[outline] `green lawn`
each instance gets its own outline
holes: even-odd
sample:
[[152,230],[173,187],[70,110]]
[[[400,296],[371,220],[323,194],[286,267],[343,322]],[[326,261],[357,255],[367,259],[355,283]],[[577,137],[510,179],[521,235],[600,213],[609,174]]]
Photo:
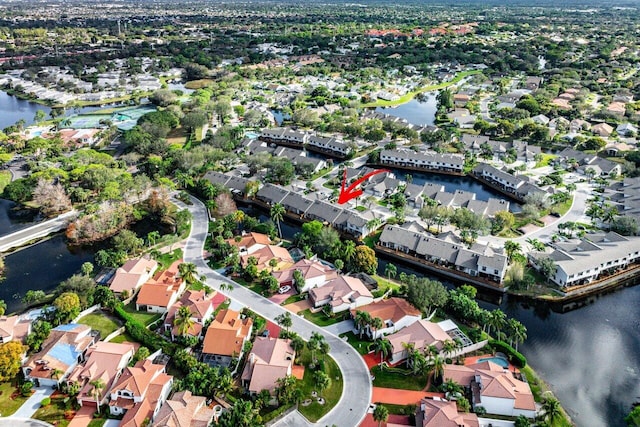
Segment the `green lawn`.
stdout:
[[104,419],[92,419],[88,425],[88,427],[101,427],[106,423],[106,419],[102,418]]
[[174,262],[182,258],[183,254],[182,249],[179,248],[169,252],[162,254],[155,259],[159,264],[158,268],[160,271],[165,270]]
[[363,240],[365,245],[369,246],[370,248],[374,248],[378,241],[379,241],[382,231],[378,231],[373,234],[365,237]]
[[[325,371],[331,380],[330,387],[319,394],[325,399],[325,405],[320,405],[315,401],[307,406],[299,405],[298,410],[303,415],[311,422],[316,422],[332,409],[338,402],[343,391],[343,381],[342,374],[335,361],[329,356],[321,356],[317,355],[318,358],[324,357],[325,367]],[[306,367],[303,379],[298,384],[302,393],[302,400],[310,398],[312,391],[316,390],[315,384],[313,378],[313,370]],[[302,354],[301,359],[302,363],[306,366],[311,360],[311,355],[309,351],[305,349]]]
[[467,76],[480,73],[480,70],[472,70],[458,73],[455,78],[450,81],[442,82],[438,84],[426,86],[412,92],[410,92],[401,97],[397,100],[393,101],[387,101],[379,100],[359,106],[365,108],[372,107],[383,107],[396,106],[407,102],[414,98],[418,94],[420,93],[438,90],[451,86],[457,83]]
[[135,304],[136,303],[132,302],[124,307],[127,312],[131,314],[133,318],[134,318],[146,326],[150,325],[156,321],[161,317],[161,313],[149,313],[136,310]]
[[538,162],[535,163],[537,164],[533,167],[538,168],[547,166],[550,164],[551,160],[555,159],[557,156],[552,154],[548,154],[542,153],[542,159]]
[[9,184],[11,180],[12,176],[10,171],[0,171],[0,193],[2,193],[7,184]]
[[115,343],[132,342],[132,343],[137,341],[132,337],[125,331],[114,338],[109,342],[111,342]]
[[[545,383],[539,378],[534,370],[529,366],[524,367],[521,371],[526,377],[529,385],[534,397],[534,400],[539,403],[543,402],[544,398],[543,395],[548,389]],[[564,408],[561,408],[561,412],[562,416],[551,425],[551,427],[571,427],[572,425],[569,421]]]
[[379,387],[399,389],[419,391],[425,389],[427,382],[427,375],[413,375],[410,371],[398,368],[386,368],[381,371],[379,366],[376,366],[371,369],[371,373],[375,378],[373,381],[373,386]]
[[400,283],[394,280],[387,280],[389,279],[383,277],[376,274],[375,274],[371,276],[371,277],[378,282],[378,289],[382,290],[386,292],[389,289],[393,289],[397,290],[401,287]]
[[0,413],[3,416],[8,416],[13,414],[28,398],[17,394],[14,399],[11,395],[17,392],[16,388],[13,384],[17,382],[14,380],[10,382],[4,382],[0,383]]
[[91,328],[100,332],[101,339],[103,339],[116,330],[121,326],[116,320],[102,312],[98,311],[87,315],[80,319],[78,323],[90,326]]
[[70,421],[65,419],[64,415],[65,411],[64,397],[60,397],[51,399],[51,404],[45,407],[40,407],[35,413],[32,418],[43,421],[58,427],[66,427]]
[[352,332],[348,332],[340,335],[341,338],[347,337],[348,343],[362,355],[366,355],[369,351],[369,347],[372,342],[365,339],[361,339],[356,335]]
[[339,322],[344,319],[339,315],[332,317],[328,317],[324,312],[320,311],[316,313],[312,313],[309,308],[299,313],[305,318],[318,326],[323,327],[331,325]]
[[304,300],[307,294],[305,293],[303,294],[297,294],[289,296],[286,300],[281,303],[281,305],[285,305],[293,303]]

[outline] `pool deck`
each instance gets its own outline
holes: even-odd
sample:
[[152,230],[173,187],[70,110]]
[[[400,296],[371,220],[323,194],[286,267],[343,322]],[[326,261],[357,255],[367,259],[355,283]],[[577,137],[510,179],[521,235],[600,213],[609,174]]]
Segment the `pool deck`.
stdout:
[[[481,359],[491,358],[498,357],[498,356],[491,354],[487,354],[483,355],[466,357],[464,361],[464,366],[471,365],[477,363]],[[518,368],[513,365],[514,364],[509,363],[508,368],[509,371],[518,373],[520,372]]]

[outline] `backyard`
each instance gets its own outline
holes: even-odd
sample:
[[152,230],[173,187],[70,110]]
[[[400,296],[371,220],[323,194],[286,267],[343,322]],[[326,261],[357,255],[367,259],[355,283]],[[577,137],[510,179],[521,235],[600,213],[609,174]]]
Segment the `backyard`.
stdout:
[[119,322],[112,317],[101,311],[97,311],[81,318],[78,323],[90,326],[91,328],[100,332],[101,339],[103,339],[116,330],[121,326]]
[[125,311],[131,315],[135,319],[144,325],[147,326],[153,323],[159,319],[163,315],[159,313],[149,313],[141,311],[137,311],[134,301],[124,306]]
[[378,387],[400,389],[418,391],[424,390],[427,384],[428,375],[414,375],[408,370],[397,368],[385,368],[381,370],[379,366],[376,366],[371,369],[371,373],[375,378],[373,381],[373,386]]

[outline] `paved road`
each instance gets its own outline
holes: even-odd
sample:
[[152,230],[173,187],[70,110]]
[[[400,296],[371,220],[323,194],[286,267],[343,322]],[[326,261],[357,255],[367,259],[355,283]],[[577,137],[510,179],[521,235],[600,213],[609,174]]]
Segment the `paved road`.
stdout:
[[1,237],[0,238],[0,252],[4,252],[8,250],[25,244],[35,239],[44,237],[48,235],[59,231],[65,228],[72,219],[77,215],[77,211],[70,211],[50,220],[45,221],[32,226]]
[[[364,361],[352,347],[335,335],[315,325],[304,318],[293,316],[293,324],[291,329],[307,340],[314,331],[323,335],[331,348],[330,354],[338,364],[344,379],[344,389],[339,403],[324,417],[316,424],[321,426],[330,425],[335,425],[339,427],[351,427],[359,425],[365,416],[372,394],[372,386],[369,372]],[[286,310],[263,297],[231,281],[208,267],[203,257],[204,244],[208,231],[208,219],[205,206],[197,199],[191,197],[192,205],[186,206],[178,200],[174,201],[177,205],[190,211],[193,217],[191,231],[184,249],[184,262],[192,262],[197,266],[199,274],[206,277],[208,285],[219,291],[222,284],[232,284],[235,288],[226,294],[231,298],[245,305],[258,314],[272,321]],[[295,425],[294,416],[281,421],[278,425]]]
[[0,427],[52,427],[52,425],[43,421],[25,418],[19,418],[13,416],[6,418],[0,418]]
[[33,415],[41,405],[41,401],[46,397],[50,397],[54,391],[50,386],[45,387],[43,386],[35,388],[35,393],[25,401],[21,407],[14,413],[12,417],[19,418],[29,418],[33,416]]

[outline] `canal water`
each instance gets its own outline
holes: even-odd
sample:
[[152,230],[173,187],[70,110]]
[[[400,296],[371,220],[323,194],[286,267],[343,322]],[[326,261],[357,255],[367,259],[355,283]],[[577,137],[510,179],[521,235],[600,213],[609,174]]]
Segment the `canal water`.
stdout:
[[375,111],[387,114],[407,120],[411,124],[419,126],[434,125],[435,117],[437,110],[436,92],[429,92],[427,93],[421,94],[407,102],[395,107],[377,107]]

